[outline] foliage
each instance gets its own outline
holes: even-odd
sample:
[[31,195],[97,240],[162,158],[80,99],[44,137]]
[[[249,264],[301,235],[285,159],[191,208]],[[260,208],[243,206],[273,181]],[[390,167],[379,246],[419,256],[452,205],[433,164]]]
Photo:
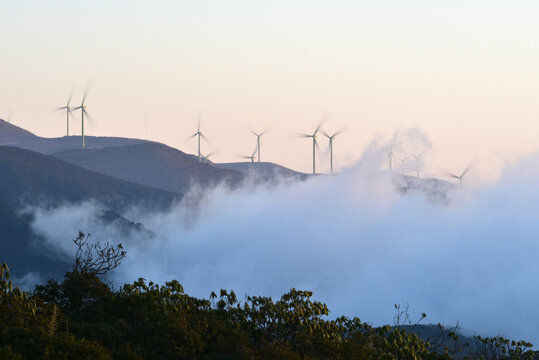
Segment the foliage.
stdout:
[[[221,290],[218,295],[213,292],[207,300],[188,296],[179,282],[175,280],[159,285],[141,278],[114,291],[94,273],[74,271],[66,274],[62,282],[52,280],[38,287],[30,294],[14,288],[9,279],[9,270],[5,264],[0,269],[0,359],[66,358],[89,359],[366,359],[396,360],[405,359],[425,360],[452,359],[450,353],[433,351],[430,343],[402,327],[373,327],[357,318],[340,317],[335,319],[328,319],[329,310],[326,304],[312,299],[312,292],[292,289],[277,300],[268,297],[248,296],[241,302],[233,291]],[[531,344],[523,342],[514,343],[498,338],[476,338],[489,349],[486,359],[532,359]]]

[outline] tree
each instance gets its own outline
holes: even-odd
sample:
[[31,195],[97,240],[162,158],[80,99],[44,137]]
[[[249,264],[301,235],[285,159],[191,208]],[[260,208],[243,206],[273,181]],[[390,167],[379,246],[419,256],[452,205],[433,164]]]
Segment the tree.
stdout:
[[103,275],[116,268],[120,265],[121,261],[126,257],[126,251],[124,251],[121,243],[115,247],[109,243],[102,244],[100,242],[92,243],[89,242],[90,233],[86,234],[80,231],[73,241],[77,247],[73,272],[78,272],[84,274]]

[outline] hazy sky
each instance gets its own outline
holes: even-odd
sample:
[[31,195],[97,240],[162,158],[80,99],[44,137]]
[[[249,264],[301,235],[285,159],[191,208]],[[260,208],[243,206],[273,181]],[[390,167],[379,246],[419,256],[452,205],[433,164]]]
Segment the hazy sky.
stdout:
[[[346,124],[349,128],[335,143],[336,165],[343,166],[352,163],[375,136],[389,136],[396,130],[417,126],[428,134],[435,147],[429,161],[429,171],[434,174],[440,166],[456,172],[473,158],[481,159],[475,175],[481,177],[497,169],[498,161],[535,150],[539,137],[539,1],[388,1],[46,1],[0,1],[0,117],[12,116],[12,122],[43,136],[62,136],[65,132],[65,119],[50,109],[64,104],[73,88],[77,103],[89,80],[93,85],[86,104],[96,123],[87,134],[149,138],[194,153],[195,143],[185,143],[185,138],[194,131],[199,112],[203,114],[202,127],[212,144],[203,144],[204,151],[220,150],[213,161],[238,161],[237,153],[248,153],[254,149],[255,139],[245,128],[272,129],[263,141],[262,160],[278,162],[305,172],[311,169],[311,145],[307,139],[292,138],[289,131],[310,131],[325,113],[330,116],[325,128],[330,132]],[[320,158],[320,170],[328,170],[327,152]],[[71,128],[80,134],[79,115]],[[320,139],[323,152],[328,140]]]

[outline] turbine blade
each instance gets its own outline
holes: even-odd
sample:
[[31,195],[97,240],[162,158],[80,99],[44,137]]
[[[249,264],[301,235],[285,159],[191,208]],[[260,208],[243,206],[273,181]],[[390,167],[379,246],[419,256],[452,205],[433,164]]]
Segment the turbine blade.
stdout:
[[326,112],[322,117],[315,130],[315,132],[316,134],[327,121],[329,118],[329,114]]
[[71,101],[74,94],[74,91],[72,91],[69,97],[67,102],[66,107],[69,107]]
[[92,87],[92,82],[90,81],[88,81],[85,89],[83,95],[82,102],[81,106],[83,106],[85,102],[86,98]]
[[202,111],[199,111],[197,123],[197,132],[200,132],[200,128],[202,117]]
[[94,118],[89,114],[87,110],[83,108],[82,111],[84,112],[85,116],[85,117],[88,121],[91,126],[93,127],[97,126],[97,124]]
[[299,138],[306,138],[313,137],[313,135],[305,134],[306,133],[295,132],[291,132],[292,137]]
[[476,161],[474,160],[472,160],[468,165],[463,172],[462,171],[461,177],[464,177],[466,174],[467,173],[476,165]]
[[459,177],[456,175],[442,168],[440,168],[446,175],[446,176],[458,179]]
[[321,150],[321,147],[320,147],[317,139],[315,138],[314,137],[314,141],[316,149]]
[[201,133],[200,132],[200,137],[203,139],[209,144],[211,143],[211,140],[207,139],[209,138],[207,137]]
[[332,137],[336,137],[336,136],[341,134],[347,130],[347,126],[344,126],[342,127],[333,134]]

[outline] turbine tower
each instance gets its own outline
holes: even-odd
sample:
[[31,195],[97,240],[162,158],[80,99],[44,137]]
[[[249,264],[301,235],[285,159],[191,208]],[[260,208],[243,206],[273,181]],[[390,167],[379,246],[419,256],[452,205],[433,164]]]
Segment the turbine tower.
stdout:
[[324,132],[323,133],[329,140],[330,158],[330,173],[333,174],[333,141],[337,135],[339,135],[344,130],[340,130],[331,135],[330,135]]
[[419,178],[419,159],[421,155],[422,154],[417,154],[419,155],[413,155],[413,156],[416,160],[416,177]]
[[71,113],[75,108],[70,107],[70,102],[72,98],[72,95],[71,95],[68,100],[66,105],[62,107],[59,107],[56,109],[57,111],[66,110],[66,136],[69,136],[69,117]]
[[312,134],[300,134],[300,137],[311,138],[313,139],[313,175],[316,175],[316,160],[317,134],[321,128],[323,124],[321,121]]
[[266,131],[259,133],[254,132],[256,131],[250,130],[251,133],[257,137],[257,161],[260,162],[260,139],[262,135],[263,137],[263,135],[268,132]]
[[199,162],[202,162],[201,147],[201,138],[207,139],[206,138],[202,133],[200,130],[200,126],[201,120],[200,115],[199,118],[197,125],[197,132],[190,136],[190,140],[191,139],[195,137],[198,137],[198,154]]
[[85,102],[86,96],[87,98],[88,91],[86,91],[82,99],[81,105],[77,107],[76,107],[72,110],[76,110],[80,109],[81,111],[81,124],[82,144],[82,148],[84,149],[85,148],[85,144],[84,125],[84,120],[85,114],[90,120],[90,117],[86,109]]
[[394,154],[393,150],[391,149],[388,153],[387,158],[388,156],[389,167],[389,171],[392,171],[392,161]]
[[404,164],[407,159],[406,157],[400,158],[401,157],[397,158],[401,161],[401,170],[403,176],[404,174]]
[[465,169],[464,169],[460,175],[457,175],[450,172],[446,170],[444,170],[448,176],[459,180],[459,185],[462,186],[463,177],[469,172],[474,165],[472,161]]

